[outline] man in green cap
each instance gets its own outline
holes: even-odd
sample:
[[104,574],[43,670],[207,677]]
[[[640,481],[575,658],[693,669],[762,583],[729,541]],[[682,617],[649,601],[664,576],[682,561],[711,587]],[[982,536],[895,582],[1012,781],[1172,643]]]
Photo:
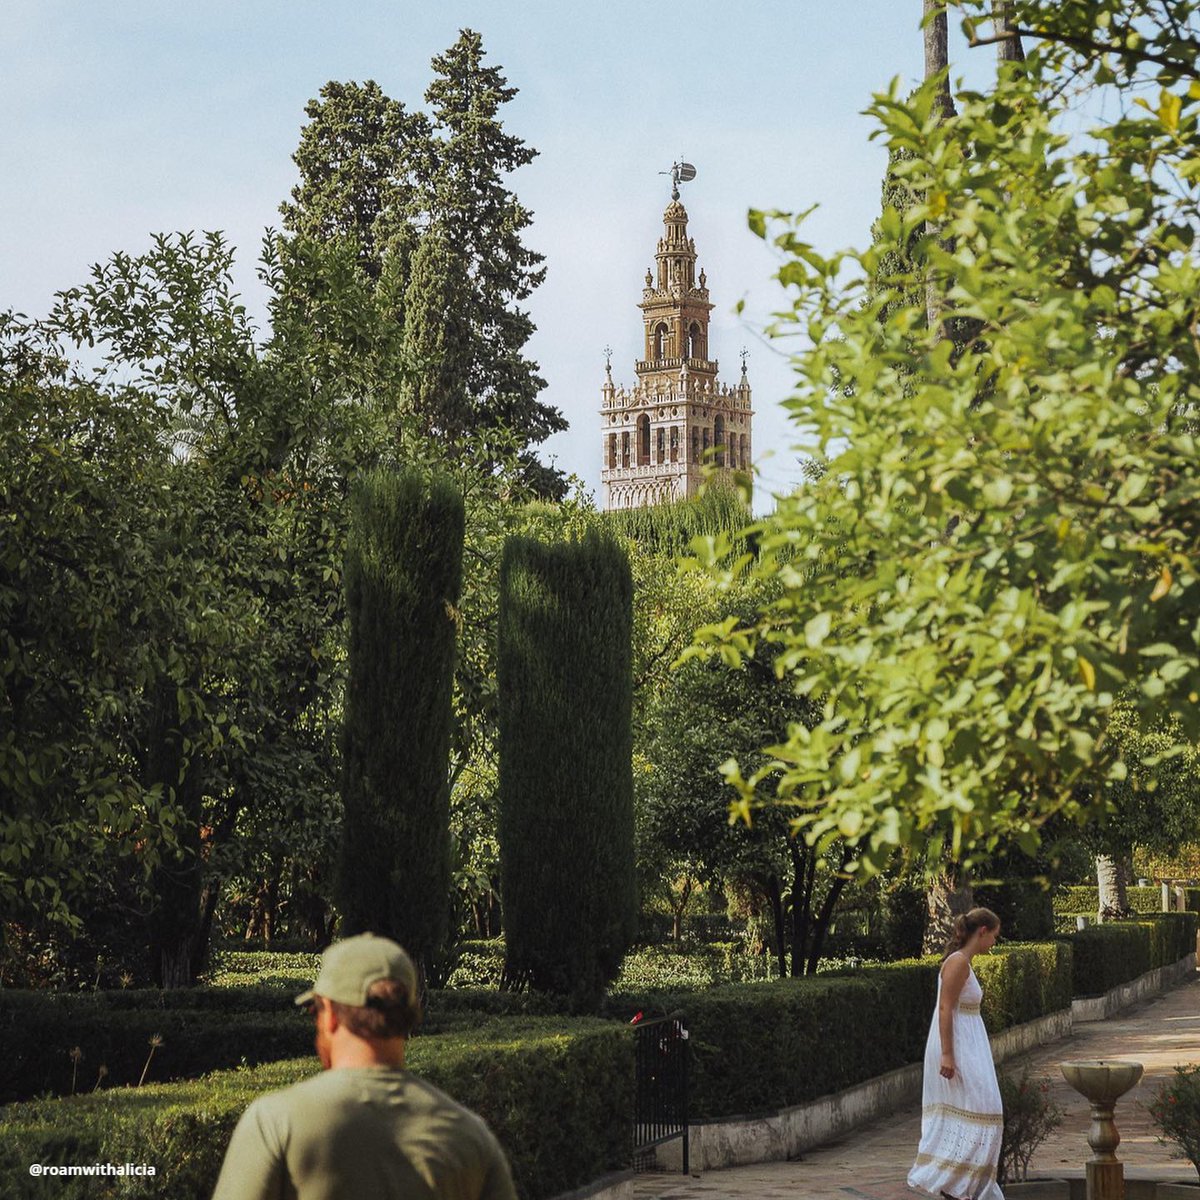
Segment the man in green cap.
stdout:
[[406,1040],[420,1019],[417,972],[408,954],[391,939],[364,934],[335,943],[325,952],[314,988],[297,997],[295,1003],[309,1007],[316,1020],[316,1052],[325,1070],[312,1078],[255,1100],[242,1116],[232,1136],[212,1200],[517,1200],[508,1165],[494,1136],[478,1116],[404,1069]]

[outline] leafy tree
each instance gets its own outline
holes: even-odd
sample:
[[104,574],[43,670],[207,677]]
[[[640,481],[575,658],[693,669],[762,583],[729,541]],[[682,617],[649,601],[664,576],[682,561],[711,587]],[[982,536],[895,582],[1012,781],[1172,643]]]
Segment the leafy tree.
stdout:
[[544,279],[543,257],[525,246],[521,236],[531,223],[531,215],[506,185],[506,175],[531,162],[537,153],[503,128],[500,111],[516,94],[498,67],[485,65],[482,37],[466,28],[452,47],[433,59],[435,78],[424,95],[432,114],[434,134],[422,201],[429,225],[456,254],[465,271],[469,301],[466,309],[470,332],[467,345],[468,383],[473,425],[484,428],[504,427],[530,446],[567,427],[561,413],[536,398],[545,384],[522,350],[535,329],[527,313],[518,307]]
[[347,933],[373,931],[393,937],[409,948],[429,979],[445,948],[449,914],[449,761],[457,611],[462,580],[463,500],[451,481],[413,471],[400,474],[382,471],[365,476],[355,491],[346,573],[350,631],[342,796],[345,808],[337,893]]
[[[797,697],[790,679],[778,677],[765,644],[758,655],[745,658],[737,670],[726,669],[719,661],[690,659],[679,666],[648,713],[646,770],[639,778],[648,843],[693,865],[703,880],[713,885],[733,883],[750,888],[773,919],[774,947],[780,975],[815,973],[836,906],[848,883],[852,855],[836,844],[820,851],[793,834],[784,811],[769,808],[755,813],[753,821],[728,821],[729,790],[721,771],[732,757],[748,767],[770,761],[763,751],[779,729],[815,720],[816,706],[805,697]],[[754,613],[754,595],[708,595],[692,612],[692,624],[715,612],[739,622]]]
[[372,280],[381,277],[388,252],[403,254],[410,243],[415,210],[416,173],[427,152],[429,125],[423,114],[408,111],[402,102],[388,98],[374,80],[363,83],[330,81],[321,88],[318,99],[310,100],[304,109],[308,120],[293,158],[300,172],[300,182],[292,190],[292,200],[281,205],[285,230],[313,243],[353,240],[361,267]]
[[501,574],[498,676],[499,693],[500,841],[507,983],[594,999],[616,975],[636,927],[631,762],[631,581],[627,556],[615,541],[590,530],[582,539],[552,544],[514,537],[506,544]]
[[[464,29],[454,45],[433,60],[435,78],[426,93],[430,117],[385,96],[376,83],[328,83],[306,109],[308,117],[295,158],[302,180],[282,209],[286,231],[309,243],[350,238],[358,248],[358,267],[384,289],[390,316],[412,369],[392,397],[402,397],[426,429],[460,444],[474,435],[504,431],[516,441],[526,485],[548,497],[563,498],[567,485],[560,472],[540,465],[531,448],[567,425],[559,410],[537,399],[545,384],[523,350],[535,328],[521,305],[545,277],[541,257],[522,242],[532,218],[505,183],[508,174],[531,161],[536,153],[502,127],[501,108],[517,94],[498,68],[485,65],[481,35]],[[311,302],[320,303],[322,282],[312,276]]]
[[[767,769],[732,775],[746,807],[762,794],[792,806],[797,826],[820,847],[847,838],[877,870],[898,846],[917,845],[930,861],[977,857],[1012,841],[1031,852],[1052,813],[1083,817],[1129,770],[1107,722],[1116,696],[1128,690],[1132,710],[1178,739],[1193,738],[1200,720],[1195,547],[1200,541],[1195,417],[1200,385],[1194,337],[1197,115],[1194,4],[1137,5],[1139,25],[1121,42],[1128,11],[1116,4],[1050,6],[1031,2],[1011,6],[1017,32],[1044,39],[1022,66],[1004,70],[991,96],[962,94],[957,115],[937,121],[932,84],[905,102],[893,87],[871,109],[891,147],[912,153],[904,176],[921,201],[906,216],[886,210],[879,226],[885,249],[899,250],[931,220],[947,240],[923,236],[927,267],[959,313],[979,323],[979,336],[961,348],[917,328],[921,313],[908,303],[881,320],[886,293],[864,308],[861,283],[845,285],[852,264],[870,278],[882,249],[823,258],[790,223],[775,231],[784,282],[797,289],[794,315],[814,344],[796,358],[795,418],[830,464],[825,481],[787,496],[763,526],[759,574],[781,584],[781,594],[751,627],[711,631],[702,641],[741,656],[763,640],[778,647],[799,691],[819,701],[822,719],[813,729],[794,724]],[[1127,107],[1079,147],[1057,131],[1068,76],[1129,96],[1152,72],[1158,99]],[[844,546],[866,570],[846,571],[834,551]],[[991,7],[965,1],[956,7],[982,22]]]

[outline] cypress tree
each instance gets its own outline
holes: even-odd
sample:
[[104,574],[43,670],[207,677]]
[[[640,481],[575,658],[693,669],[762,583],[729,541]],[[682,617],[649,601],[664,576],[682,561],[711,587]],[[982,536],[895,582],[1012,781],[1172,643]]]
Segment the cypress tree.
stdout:
[[450,746],[457,607],[461,587],[464,510],[462,495],[450,480],[412,470],[397,474],[380,470],[364,476],[352,495],[346,566],[346,592],[350,624],[348,678],[345,709],[342,791],[344,814],[337,892],[346,934],[370,930],[393,937],[410,951],[428,977],[447,939],[450,900],[448,759]]
[[506,982],[571,995],[582,1002],[596,999],[616,976],[636,926],[632,776],[631,572],[624,552],[612,538],[590,530],[582,540],[549,545],[525,538],[509,538],[502,557],[498,651],[501,881],[507,952]]

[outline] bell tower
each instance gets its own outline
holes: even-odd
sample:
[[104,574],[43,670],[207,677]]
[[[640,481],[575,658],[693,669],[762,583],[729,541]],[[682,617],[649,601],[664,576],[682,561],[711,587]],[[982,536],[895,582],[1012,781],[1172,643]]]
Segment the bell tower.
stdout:
[[672,168],[672,198],[663,215],[663,234],[657,242],[654,270],[647,270],[640,304],[644,325],[643,356],[635,361],[636,382],[631,389],[614,385],[609,355],[602,392],[602,474],[606,509],[632,508],[696,495],[708,466],[729,471],[749,469],[751,458],[751,393],[743,358],[741,379],[735,387],[719,384],[717,359],[710,358],[709,325],[712,308],[704,270],[697,271],[695,241],[688,235],[688,215],[679,198],[678,184],[694,178],[695,169],[681,162]]

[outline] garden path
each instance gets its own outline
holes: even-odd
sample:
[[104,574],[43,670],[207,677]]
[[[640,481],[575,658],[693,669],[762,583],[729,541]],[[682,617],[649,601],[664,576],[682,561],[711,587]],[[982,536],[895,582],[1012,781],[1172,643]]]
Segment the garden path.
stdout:
[[[1176,1064],[1200,1062],[1200,977],[1105,1021],[1077,1025],[1071,1037],[1042,1047],[1005,1064],[1004,1070],[1017,1073],[1027,1061],[1034,1076],[1050,1080],[1050,1094],[1064,1111],[1063,1125],[1035,1152],[1029,1175],[1045,1177],[1083,1177],[1089,1107],[1063,1080],[1056,1064],[1065,1059],[1127,1058],[1144,1063],[1145,1073],[1139,1085],[1119,1101],[1116,1113],[1121,1142],[1118,1152],[1128,1176],[1195,1182],[1196,1173],[1187,1161],[1171,1158],[1171,1148],[1159,1144],[1146,1105]],[[808,1152],[800,1161],[768,1163],[706,1172],[698,1176],[651,1174],[638,1176],[634,1185],[637,1200],[710,1200],[744,1198],[780,1200],[811,1196],[815,1200],[913,1200],[904,1182],[919,1138],[920,1114],[918,1105],[853,1131],[841,1140]]]

